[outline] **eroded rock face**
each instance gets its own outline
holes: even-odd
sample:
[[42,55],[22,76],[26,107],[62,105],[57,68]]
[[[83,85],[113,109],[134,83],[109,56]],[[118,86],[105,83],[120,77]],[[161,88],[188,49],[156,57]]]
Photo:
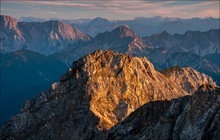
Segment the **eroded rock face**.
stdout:
[[38,96],[31,100],[26,102],[20,113],[12,118],[11,120],[2,126],[0,132],[0,139],[12,138],[19,139],[89,139],[95,137],[101,130],[107,130],[126,117],[133,111],[147,102],[158,100],[168,100],[186,95],[187,93],[181,89],[181,87],[171,81],[164,75],[156,71],[151,63],[145,58],[132,57],[129,55],[121,55],[115,52],[107,50],[109,51],[97,51],[89,55],[87,55],[74,62],[72,66],[59,82],[52,84],[51,88],[43,92]]
[[90,108],[94,114],[100,118],[99,127],[100,130],[104,129],[108,129],[115,125],[118,121],[123,119],[118,117],[114,112],[120,105],[120,103],[127,104],[127,113],[123,116],[125,117],[133,111],[142,105],[149,101],[169,99],[176,97],[182,96],[186,94],[178,85],[169,80],[163,75],[155,70],[152,64],[145,58],[132,57],[128,55],[120,55],[112,51],[96,51],[96,52],[82,59],[85,59],[84,70],[86,70],[88,76],[86,93],[91,96]]
[[213,80],[212,78],[205,74],[199,72],[190,67],[183,68],[177,66],[161,71],[161,73],[168,77],[170,80],[176,83],[181,86],[183,90],[184,90],[188,93],[191,94],[198,89],[200,85],[205,84],[210,84],[214,86],[216,86],[216,84]]
[[183,139],[181,140],[190,139],[212,139],[216,140],[220,139],[220,89],[210,85],[203,85],[191,96],[186,96],[170,100],[172,101],[156,101],[148,103],[142,106],[130,115],[122,122],[114,127],[107,133],[103,133],[96,136],[98,138],[102,137],[106,137],[106,139],[148,139],[164,139],[162,140],[171,139]]

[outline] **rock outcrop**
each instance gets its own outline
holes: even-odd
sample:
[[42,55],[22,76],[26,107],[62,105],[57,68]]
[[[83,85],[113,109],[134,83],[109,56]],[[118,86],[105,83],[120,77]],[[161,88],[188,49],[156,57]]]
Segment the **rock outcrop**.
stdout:
[[144,105],[139,108],[125,119],[125,120],[108,131],[108,133],[103,133],[96,136],[96,139],[105,137],[104,138],[108,140],[115,139],[151,139],[159,139],[163,140],[174,139],[179,139],[183,140],[190,139],[211,139],[216,140],[220,139],[220,88],[215,87],[210,85],[203,85],[191,96],[186,96],[175,99],[163,101],[156,101],[148,103]]
[[[132,57],[128,55],[120,55],[112,51],[96,51],[96,52],[83,58],[85,63],[84,68],[86,71],[88,76],[87,87],[87,94],[91,96],[90,107],[94,114],[100,118],[100,129],[108,129],[112,127],[117,122],[125,117],[137,108],[147,102],[154,100],[160,100],[169,99],[180,96],[185,95],[185,92],[176,84],[167,79],[165,76],[155,71],[153,65],[145,58]],[[123,110],[127,111],[123,117],[117,116],[117,109],[121,106],[128,107],[125,109],[121,109],[119,112]]]
[[126,54],[122,55],[112,51],[106,50],[108,51],[97,51],[81,58],[77,61],[73,62],[72,68],[63,76],[59,82],[52,84],[51,88],[43,92],[38,96],[26,102],[20,113],[15,116],[9,121],[1,127],[0,134],[0,139],[12,138],[19,139],[88,139],[96,136],[101,130],[106,131],[129,115],[134,110],[148,102],[158,100],[168,100],[182,96],[187,94],[178,84],[174,83],[161,73],[156,71],[151,63],[145,58],[132,57]]
[[200,85],[206,84],[210,84],[214,86],[216,86],[216,84],[211,77],[202,73],[200,73],[192,68],[190,67],[183,68],[177,66],[161,71],[161,73],[168,77],[170,80],[176,83],[181,86],[183,90],[184,90],[188,93],[191,94],[198,89]]

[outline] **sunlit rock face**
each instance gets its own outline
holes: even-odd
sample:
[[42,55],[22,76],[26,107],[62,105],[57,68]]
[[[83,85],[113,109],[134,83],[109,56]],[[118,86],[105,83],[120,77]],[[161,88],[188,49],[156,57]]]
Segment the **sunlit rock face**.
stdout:
[[161,73],[168,77],[170,80],[176,83],[181,86],[183,90],[184,90],[188,93],[191,94],[198,89],[200,85],[205,84],[210,84],[214,86],[216,86],[216,84],[211,77],[203,73],[201,73],[197,71],[190,67],[183,68],[177,66],[161,71]]
[[87,74],[88,78],[87,83],[87,94],[91,96],[90,108],[100,119],[99,127],[104,129],[108,129],[118,122],[118,120],[124,119],[118,116],[124,116],[122,115],[114,115],[120,105],[124,106],[128,109],[121,109],[127,112],[126,113],[125,117],[137,108],[147,102],[155,100],[159,100],[170,99],[174,97],[182,96],[186,94],[178,85],[172,82],[166,77],[160,73],[156,71],[151,63],[145,58],[132,57],[128,55],[121,55],[112,51],[96,51],[96,52],[83,58],[85,63],[83,68]]
[[[169,106],[171,98],[176,98],[189,94],[180,86],[164,75],[154,69],[154,66],[144,57],[132,57],[126,54],[119,54],[113,51],[108,50],[106,51],[96,51],[79,59],[78,61],[73,62],[72,67],[63,75],[59,81],[51,85],[51,88],[43,92],[38,96],[26,102],[20,113],[15,116],[8,122],[1,127],[0,135],[2,139],[8,138],[25,139],[88,139],[95,138],[101,131],[105,132],[118,123],[124,120],[129,114],[148,102],[160,100],[159,102],[165,101]],[[162,107],[158,106],[158,108],[163,109],[162,112],[166,110],[166,105]]]
[[139,108],[125,119],[124,121],[110,129],[108,133],[101,133],[95,137],[99,138],[102,137],[106,137],[106,139],[165,139],[163,140],[172,139],[211,139],[218,140],[220,137],[220,122],[219,124],[220,116],[220,88],[215,87],[210,85],[203,85],[191,96],[186,96],[175,99],[162,101],[156,101],[148,103],[144,105]]

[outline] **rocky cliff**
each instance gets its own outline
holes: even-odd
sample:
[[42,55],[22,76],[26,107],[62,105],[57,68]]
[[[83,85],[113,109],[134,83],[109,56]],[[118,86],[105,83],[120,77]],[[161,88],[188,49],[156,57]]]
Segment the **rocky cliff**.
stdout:
[[177,66],[161,71],[161,73],[168,77],[170,80],[176,83],[181,86],[183,90],[184,90],[188,93],[191,94],[198,89],[200,85],[206,84],[210,84],[214,86],[216,86],[216,84],[211,77],[202,73],[200,73],[192,68],[190,67],[183,68]]
[[165,140],[170,139],[179,139],[183,140],[190,139],[209,139],[218,140],[220,137],[220,88],[215,87],[210,85],[203,85],[191,96],[186,96],[175,99],[163,101],[157,101],[148,103],[144,105],[139,108],[129,116],[122,122],[114,127],[107,133],[103,133],[96,136],[96,139],[104,137],[104,138],[109,140],[114,139],[161,139]]
[[155,70],[152,64],[145,58],[132,57],[128,55],[121,55],[112,51],[97,51],[92,54],[84,56],[77,61],[73,63],[72,68],[63,76],[59,82],[52,84],[52,87],[35,98],[26,102],[20,113],[12,118],[9,122],[2,126],[0,132],[1,138],[32,139],[30,138],[39,139],[45,138],[48,139],[83,139],[91,137],[101,130],[108,130],[117,123],[121,121],[133,111],[144,104],[151,101],[158,100],[163,100],[175,98],[186,95],[187,93],[181,89],[181,87],[171,81],[165,76]]
[[[107,51],[96,51],[93,53],[85,56],[74,62],[68,72],[61,77],[60,81],[52,84],[51,88],[43,92],[38,96],[26,102],[20,113],[15,116],[9,121],[1,127],[0,133],[1,139],[11,138],[20,139],[89,139],[94,138],[99,135],[101,131],[106,132],[116,124],[124,120],[129,114],[148,102],[155,101],[161,102],[164,100],[169,103],[171,99],[181,97],[188,94],[176,83],[154,69],[153,65],[144,57],[132,57],[126,54],[119,54],[108,49]],[[166,109],[166,105],[157,108]]]

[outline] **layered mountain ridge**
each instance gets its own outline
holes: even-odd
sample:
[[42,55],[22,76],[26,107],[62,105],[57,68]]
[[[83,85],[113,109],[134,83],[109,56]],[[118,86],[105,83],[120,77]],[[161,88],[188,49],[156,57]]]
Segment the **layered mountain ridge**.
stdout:
[[92,41],[87,45],[82,46],[84,47],[78,48],[71,48],[73,47],[66,48],[52,55],[52,57],[54,57],[66,63],[70,63],[73,61],[71,60],[76,60],[82,56],[93,52],[97,50],[104,50],[108,49],[122,53],[130,54],[136,56],[146,56],[148,53],[146,49],[149,48],[143,42],[143,40],[133,31],[128,27],[126,26],[120,26],[110,32],[106,31],[108,32],[101,33],[96,36],[93,41]]
[[220,81],[219,76],[220,75],[219,62],[220,58],[219,57],[220,52],[219,39],[219,33],[220,29],[212,29],[206,32],[194,31],[188,31],[184,34],[176,34],[172,35],[165,31],[159,34],[156,34],[149,36],[143,38],[144,43],[150,47],[149,54],[147,57],[155,66],[157,70],[162,70],[171,67],[175,66],[186,67],[192,67],[200,72],[210,75],[215,81],[219,85]]
[[143,40],[145,43],[146,44],[152,48],[164,48],[170,51],[175,52],[190,52],[198,55],[203,56],[214,53],[220,53],[219,41],[219,37],[220,29],[212,29],[210,30],[205,32],[195,31],[188,31],[183,34],[176,34],[172,35],[165,31],[159,34],[154,34],[150,36],[144,37]]
[[[176,98],[189,94],[179,85],[170,79],[173,79],[167,75],[166,76],[155,70],[153,65],[144,57],[132,57],[126,54],[119,54],[110,50],[104,51],[100,50],[81,58],[77,61],[73,62],[72,67],[61,78],[59,82],[53,83],[49,89],[43,92],[38,96],[26,102],[20,113],[15,116],[9,121],[1,127],[0,133],[1,139],[13,138],[18,139],[89,139],[94,138],[99,135],[101,131],[105,132],[124,119],[132,112],[141,106],[148,102],[160,100],[171,100],[172,98]],[[189,82],[197,82],[198,78],[206,84],[210,80],[203,81],[205,77],[198,77]],[[164,103],[169,101],[160,101]],[[165,110],[168,106],[164,106]]]
[[207,31],[211,29],[218,29],[219,27],[219,18],[210,18],[212,17],[206,18],[195,18],[185,19],[169,17],[163,17],[157,16],[155,17],[151,17],[147,18],[143,17],[136,17],[135,19],[131,20],[113,20],[113,21],[98,17],[94,19],[93,20],[92,18],[90,22],[84,22],[80,23],[76,21],[73,21],[73,26],[88,34],[93,37],[102,32],[111,31],[118,27],[119,26],[124,25],[128,26],[139,35],[139,36],[144,37],[147,35],[149,35],[162,32],[165,30],[172,34],[178,33],[182,34],[186,32],[187,30],[198,31],[198,30],[203,31]]
[[[174,66],[187,67],[189,66],[199,71],[209,75],[214,78],[215,82],[220,83],[219,74],[220,76],[219,61],[219,38],[219,29],[215,29],[205,32],[197,32],[189,31],[183,35],[178,34],[172,35],[165,31],[160,34],[156,34],[149,37],[141,38],[133,31],[129,27],[125,26],[120,26],[110,32],[106,32],[98,34],[92,42],[80,48],[67,48],[58,52],[52,56],[67,63],[72,62],[69,60],[75,60],[86,54],[90,53],[96,50],[101,50],[110,49],[121,53],[125,53],[130,54],[133,56],[146,56],[155,66],[156,70],[161,70],[169,68]],[[70,53],[74,51],[76,53]]]
[[1,16],[1,28],[4,30],[1,30],[1,49],[8,52],[19,50],[24,48],[30,50],[41,53],[41,54],[48,55],[55,53],[57,51],[62,49],[66,47],[69,47],[83,43],[85,43],[91,41],[92,39],[91,37],[87,35],[67,24],[60,21],[52,21],[54,20],[43,22],[44,23],[36,22],[18,22],[14,19],[12,17],[6,16]]

